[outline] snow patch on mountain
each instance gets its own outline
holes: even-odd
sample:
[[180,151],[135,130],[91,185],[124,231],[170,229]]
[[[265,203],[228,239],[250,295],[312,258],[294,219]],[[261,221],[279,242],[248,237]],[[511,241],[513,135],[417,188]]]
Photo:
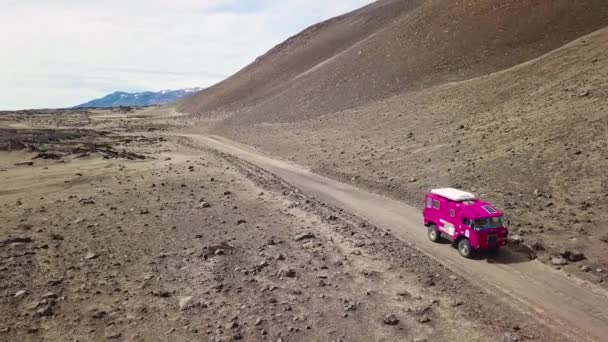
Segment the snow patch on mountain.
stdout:
[[119,91],[112,93],[100,98],[75,106],[75,108],[106,108],[124,106],[141,106],[162,105],[174,103],[179,99],[193,94],[204,89],[196,86],[192,88],[190,88],[175,90],[163,90],[156,92],[149,91],[143,92],[135,92],[131,93]]

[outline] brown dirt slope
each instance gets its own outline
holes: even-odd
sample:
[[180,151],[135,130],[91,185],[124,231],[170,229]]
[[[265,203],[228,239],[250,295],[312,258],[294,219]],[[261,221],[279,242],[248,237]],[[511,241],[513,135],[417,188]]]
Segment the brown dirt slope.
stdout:
[[606,113],[608,106],[608,60],[605,54],[608,38],[608,28],[586,36],[540,58],[494,74],[465,81],[445,84],[371,103],[367,105],[295,123],[275,125],[262,124],[250,126],[221,124],[216,132],[302,164],[311,166],[319,172],[419,205],[421,196],[426,189],[439,186],[453,186],[465,188],[489,199],[507,212],[514,223],[513,231],[531,244],[538,241],[553,255],[562,247],[585,250],[588,260],[583,262],[594,271],[585,274],[601,281],[608,266],[608,217],[606,204],[608,197],[608,120]]
[[290,122],[354,107],[398,93],[411,91],[448,81],[458,81],[498,71],[537,57],[581,36],[608,25],[608,3],[602,0],[571,1],[567,0],[547,1],[494,0],[488,1],[390,1],[379,1],[361,9],[313,26],[276,47],[230,78],[180,103],[177,108],[182,112],[205,114],[238,114],[232,119],[244,123],[271,122]]

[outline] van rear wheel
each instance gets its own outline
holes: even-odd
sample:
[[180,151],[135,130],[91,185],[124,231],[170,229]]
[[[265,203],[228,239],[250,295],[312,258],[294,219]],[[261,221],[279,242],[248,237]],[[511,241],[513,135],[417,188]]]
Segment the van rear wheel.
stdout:
[[438,242],[440,237],[440,235],[436,226],[437,225],[431,224],[428,228],[428,236],[430,241],[434,242]]
[[469,258],[471,257],[473,252],[470,243],[468,239],[463,239],[459,241],[458,245],[458,249],[459,253],[462,257]]

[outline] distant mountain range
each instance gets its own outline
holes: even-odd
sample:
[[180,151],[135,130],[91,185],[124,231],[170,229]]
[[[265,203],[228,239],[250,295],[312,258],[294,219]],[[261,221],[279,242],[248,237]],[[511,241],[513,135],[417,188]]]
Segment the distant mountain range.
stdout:
[[150,92],[152,91],[130,93],[126,92],[118,91],[97,99],[75,106],[75,108],[104,108],[124,106],[144,106],[170,104],[183,97],[191,95],[203,89],[196,87],[192,88],[175,90],[164,90],[157,92]]

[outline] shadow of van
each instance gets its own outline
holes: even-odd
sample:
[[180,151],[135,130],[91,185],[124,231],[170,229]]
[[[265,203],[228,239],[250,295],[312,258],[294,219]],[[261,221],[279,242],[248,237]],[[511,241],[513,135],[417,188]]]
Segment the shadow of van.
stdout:
[[536,258],[536,253],[528,247],[521,244],[518,245],[510,244],[505,247],[501,248],[496,251],[492,252],[486,251],[478,251],[472,259],[479,260],[485,260],[489,263],[504,264],[512,264],[530,262]]
[[[518,244],[510,242],[506,246],[494,251],[481,250],[475,252],[471,258],[473,260],[484,260],[489,263],[506,264],[512,264],[528,262],[536,259],[536,252],[526,245],[519,243]],[[443,236],[436,242],[443,245],[451,245],[456,251],[458,253],[456,244]]]

